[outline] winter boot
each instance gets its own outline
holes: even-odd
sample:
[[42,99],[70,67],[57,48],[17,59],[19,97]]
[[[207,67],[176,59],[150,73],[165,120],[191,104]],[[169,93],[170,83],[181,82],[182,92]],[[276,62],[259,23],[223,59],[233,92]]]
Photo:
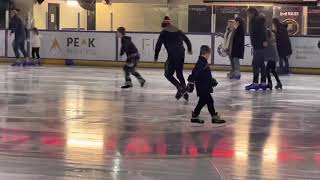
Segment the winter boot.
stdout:
[[191,124],[192,123],[204,124],[204,121],[199,119],[199,116],[197,116],[193,113],[195,112],[192,112]]
[[215,113],[212,117],[212,123],[215,124],[221,124],[226,123],[226,121],[221,119],[220,115],[217,113]]

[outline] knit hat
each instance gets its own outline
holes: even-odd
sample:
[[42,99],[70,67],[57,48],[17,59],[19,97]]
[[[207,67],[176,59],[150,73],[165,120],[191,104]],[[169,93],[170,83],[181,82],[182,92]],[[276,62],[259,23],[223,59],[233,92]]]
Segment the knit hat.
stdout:
[[161,25],[161,27],[166,27],[171,24],[171,20],[169,16],[165,16],[163,21]]

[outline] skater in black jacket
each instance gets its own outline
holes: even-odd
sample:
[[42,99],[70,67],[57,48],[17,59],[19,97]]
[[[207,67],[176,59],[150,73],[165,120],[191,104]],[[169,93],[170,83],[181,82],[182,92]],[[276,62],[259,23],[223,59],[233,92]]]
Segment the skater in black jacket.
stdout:
[[125,75],[125,85],[120,88],[124,88],[122,89],[132,88],[133,86],[130,76],[130,74],[134,75],[138,80],[140,83],[141,87],[143,87],[146,81],[143,78],[135,69],[137,65],[139,60],[140,60],[140,56],[138,51],[136,47],[133,42],[132,43],[131,37],[125,35],[126,31],[124,27],[119,27],[117,30],[117,37],[121,38],[121,45],[120,56],[123,56],[125,53],[127,57],[126,63],[123,68]]
[[212,123],[225,123],[225,121],[220,119],[220,118],[219,114],[215,111],[214,105],[214,101],[211,95],[212,92],[213,94],[213,88],[217,86],[218,82],[212,77],[211,72],[210,65],[209,67],[208,60],[211,54],[211,50],[209,46],[205,45],[201,47],[200,52],[199,60],[197,62],[193,70],[191,75],[188,78],[188,86],[187,88],[190,93],[194,91],[194,86],[196,86],[197,94],[199,98],[199,101],[193,113],[192,112],[192,117],[191,122],[194,123],[199,123],[203,125],[204,121],[199,119],[199,116],[202,109],[206,104],[212,117]]
[[[246,90],[250,90],[253,89],[257,90],[261,89],[266,90],[267,88],[266,79],[266,75],[265,58],[267,54],[266,48],[268,45],[267,39],[266,34],[267,36],[267,30],[265,26],[265,22],[266,20],[264,16],[260,14],[259,14],[258,10],[253,7],[250,7],[247,11],[247,13],[250,18],[250,25],[251,23],[250,32],[250,38],[253,49],[253,58],[252,62],[253,74],[253,83],[245,87]],[[261,73],[261,80],[259,85],[259,76]]]
[[[25,48],[25,43],[27,36],[27,29],[23,22],[21,18],[18,14],[19,10],[15,9],[11,11],[12,15],[12,17],[10,21],[10,31],[11,29],[10,35],[14,34],[15,35],[14,40],[12,44],[14,52],[16,58],[16,62],[11,65],[13,66],[18,66],[22,65],[26,67],[27,63],[28,54]],[[21,51],[24,57],[22,64],[20,61],[20,54],[19,50]]]
[[[190,41],[186,35],[180,30],[171,24],[170,18],[166,16],[162,24],[163,31],[161,32],[156,45],[155,52],[155,63],[158,59],[159,53],[163,43],[168,53],[168,58],[165,64],[165,76],[177,89],[176,99],[180,99],[182,97],[188,101],[188,95],[186,92],[186,85],[185,80],[183,74],[183,70],[185,55],[185,49],[182,42],[185,42],[187,46],[189,54],[192,54],[192,46]],[[177,79],[173,76],[176,72]]]

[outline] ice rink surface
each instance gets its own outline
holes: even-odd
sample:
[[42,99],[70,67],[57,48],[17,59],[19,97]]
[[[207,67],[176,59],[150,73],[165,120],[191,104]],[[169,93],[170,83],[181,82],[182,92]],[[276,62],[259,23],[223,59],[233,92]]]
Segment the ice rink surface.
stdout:
[[[134,78],[135,88],[130,90],[120,90],[124,82],[121,68],[114,69],[71,67],[14,68],[1,64],[0,72],[0,180],[84,180],[103,179],[126,180],[214,180],[224,179],[249,180],[285,180],[320,179],[320,76],[299,75],[281,76],[284,86],[283,91],[250,92],[244,91],[244,86],[252,81],[251,73],[243,74],[242,81],[231,81],[226,78],[226,72],[213,72],[220,83],[213,94],[217,110],[226,121],[227,125],[212,125],[206,107],[201,117],[206,120],[205,125],[189,124],[191,113],[197,102],[196,94],[192,94],[189,103],[174,100],[175,88],[163,77],[163,70],[146,69],[140,70],[147,81],[146,88],[140,88]],[[190,73],[186,70],[185,77]]]

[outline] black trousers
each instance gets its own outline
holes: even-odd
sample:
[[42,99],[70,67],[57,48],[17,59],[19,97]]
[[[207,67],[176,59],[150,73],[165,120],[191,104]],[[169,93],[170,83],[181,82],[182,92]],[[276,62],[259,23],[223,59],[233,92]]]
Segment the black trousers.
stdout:
[[268,84],[272,84],[271,73],[272,73],[276,80],[278,84],[282,84],[281,83],[280,79],[276,71],[276,62],[274,61],[268,61],[266,70],[267,72],[267,74]]
[[216,112],[214,106],[214,101],[210,93],[208,94],[201,95],[200,94],[198,103],[194,111],[194,115],[196,116],[200,115],[202,108],[206,105],[207,105],[209,113],[212,115],[210,116],[214,116]]
[[39,52],[40,48],[38,47],[33,47],[32,50],[32,58],[35,59],[35,58],[40,59],[40,55]]
[[289,72],[289,60],[287,56],[283,57],[280,57],[279,63],[280,69],[284,72]]
[[137,62],[138,62],[140,57],[138,56],[134,56],[136,57],[132,57],[128,58],[126,63],[123,68],[124,73],[125,75],[125,79],[126,83],[124,84],[132,86],[132,81],[130,75],[131,74],[136,77],[139,81],[140,83],[144,81],[145,81],[141,75],[136,70]]
[[253,71],[253,83],[259,83],[259,76],[261,72],[261,83],[266,83],[266,74],[265,59],[265,55],[263,51],[264,50],[253,51],[253,59],[252,63]]
[[[168,59],[165,64],[165,75],[166,79],[174,85],[178,90],[186,87],[186,84],[185,79],[183,75],[184,63],[184,59],[185,57],[184,52],[182,53],[170,54],[168,55]],[[173,76],[174,74],[175,72],[176,74],[177,79]]]

